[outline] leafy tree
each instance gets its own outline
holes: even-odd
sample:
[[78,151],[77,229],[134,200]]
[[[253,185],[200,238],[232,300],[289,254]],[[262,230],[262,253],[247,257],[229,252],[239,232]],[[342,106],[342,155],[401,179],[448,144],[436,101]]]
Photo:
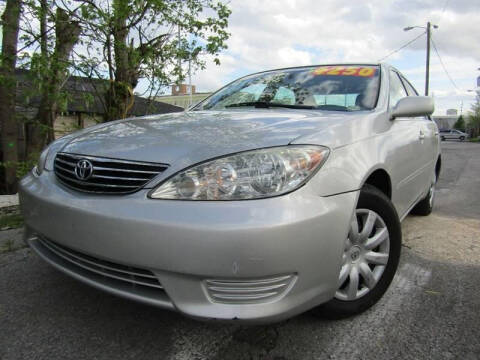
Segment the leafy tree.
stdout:
[[22,1],[18,0],[7,0],[6,6],[1,19],[3,28],[2,45],[2,50],[0,58],[0,104],[2,153],[3,157],[2,161],[4,174],[4,190],[8,193],[12,193],[16,192],[17,183],[16,180],[16,166],[18,159],[17,130],[17,124],[15,116],[15,100],[16,88],[15,69],[17,58],[17,49],[20,17]]
[[[67,75],[67,70],[70,66],[70,58],[73,47],[79,39],[80,31],[79,23],[71,19],[68,11],[57,6],[53,0],[8,0],[2,19],[3,31],[2,65],[0,71],[1,80],[0,87],[0,116],[2,127],[2,147],[5,181],[4,192],[15,192],[17,187],[18,175],[26,164],[32,164],[44,146],[53,139],[53,125],[57,112],[59,99],[62,95],[61,90]],[[18,130],[22,128],[20,117],[15,111],[15,106],[17,89],[15,69],[18,57],[21,66],[30,70],[30,76],[34,85],[29,91],[29,96],[36,96],[40,98],[38,113],[25,124],[26,145],[24,149],[19,149],[17,142],[19,135]],[[24,158],[19,158],[19,154],[25,154]]]
[[480,95],[477,95],[476,98],[475,102],[472,106],[471,111],[469,115],[468,125],[471,129],[471,135],[473,138],[479,136],[480,132]]
[[[152,100],[165,86],[184,81],[187,62],[193,70],[206,67],[201,55],[208,54],[213,55],[215,63],[220,64],[218,54],[226,47],[228,20],[231,10],[220,0],[12,0],[7,0],[7,5],[2,18],[3,40],[0,74],[0,118],[2,127],[3,163],[13,165],[6,170],[8,186],[14,189],[16,185],[15,168],[32,160],[54,137],[53,126],[56,115],[68,98],[63,88],[69,75],[73,73],[96,80],[91,83],[103,100],[106,121],[127,117],[134,100],[133,91],[142,78],[148,85],[145,94]],[[33,120],[29,120],[25,125],[26,149],[17,150],[18,121],[15,117],[15,67],[17,56],[21,67],[29,70],[32,84],[28,98],[38,97],[40,101],[38,112]],[[29,158],[18,159],[18,153],[25,153]],[[104,79],[105,83],[97,88],[98,79]]]
[[463,115],[460,115],[454,125],[454,129],[463,130],[465,130],[465,121],[463,117]]
[[115,0],[107,1],[87,0],[63,1],[65,7],[71,9],[72,15],[76,16],[86,31],[82,41],[84,48],[77,51],[76,69],[88,75],[108,79],[110,85],[104,96],[104,104],[106,108],[105,120],[108,121],[126,117],[133,103],[133,91],[141,78],[147,79],[149,84],[147,92],[151,98],[164,86],[182,81],[185,77],[181,62],[189,62],[194,69],[206,66],[199,54],[210,54],[215,56],[215,62],[219,65],[218,53],[226,47],[228,19],[231,12],[225,4],[216,0]]
[[68,69],[71,65],[70,58],[73,48],[79,39],[81,28],[79,22],[73,19],[66,10],[55,6],[51,0],[41,0],[38,5],[36,0],[28,2],[33,15],[38,19],[40,24],[40,33],[30,32],[31,38],[27,35],[22,38],[40,43],[40,52],[33,55],[30,59],[30,68],[40,95],[40,102],[37,114],[33,120],[26,127],[26,153],[31,156],[39,153],[45,145],[54,140],[54,123],[60,102],[64,96],[62,88],[68,75]]

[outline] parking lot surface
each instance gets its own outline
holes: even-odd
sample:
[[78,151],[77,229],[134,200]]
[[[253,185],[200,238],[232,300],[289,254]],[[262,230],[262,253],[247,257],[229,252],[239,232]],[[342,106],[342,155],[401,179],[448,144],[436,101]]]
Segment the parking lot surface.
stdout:
[[[439,180],[435,210],[429,217],[408,216],[403,223],[403,251],[398,273],[383,299],[369,311],[356,317],[340,321],[326,321],[307,313],[284,322],[266,326],[249,326],[195,321],[177,314],[117,298],[84,285],[51,268],[26,248],[0,254],[0,359],[277,359],[480,359],[480,143],[442,142],[443,169]],[[11,236],[19,237],[19,231],[12,231]]]

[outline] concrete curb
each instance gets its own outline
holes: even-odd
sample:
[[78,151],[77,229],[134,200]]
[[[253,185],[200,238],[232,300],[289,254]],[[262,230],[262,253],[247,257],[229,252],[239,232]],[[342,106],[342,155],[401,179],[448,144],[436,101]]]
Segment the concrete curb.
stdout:
[[17,205],[19,204],[18,194],[13,194],[15,195],[0,195],[0,208]]

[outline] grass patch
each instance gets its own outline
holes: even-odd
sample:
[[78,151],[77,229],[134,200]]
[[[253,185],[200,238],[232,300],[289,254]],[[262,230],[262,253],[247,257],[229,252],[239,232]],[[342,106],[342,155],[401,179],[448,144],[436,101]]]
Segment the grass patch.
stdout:
[[19,228],[23,226],[23,218],[21,214],[18,206],[10,206],[8,207],[0,208],[0,230],[3,230]]
[[15,250],[14,243],[14,241],[9,239],[10,240],[5,241],[5,242],[0,248],[0,254],[10,252],[14,250]]
[[469,142],[480,142],[480,137],[475,138],[469,139]]
[[0,230],[12,229],[19,228],[23,226],[23,218],[21,214],[15,214],[13,215],[5,215],[0,217]]

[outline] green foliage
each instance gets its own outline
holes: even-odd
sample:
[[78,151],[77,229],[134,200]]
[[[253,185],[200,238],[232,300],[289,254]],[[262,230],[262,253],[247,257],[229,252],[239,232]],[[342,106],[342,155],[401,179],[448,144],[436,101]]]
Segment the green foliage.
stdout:
[[477,95],[476,98],[475,102],[472,106],[471,111],[469,114],[468,121],[468,126],[471,130],[472,139],[480,135],[480,95]]
[[[200,55],[213,54],[215,63],[220,64],[219,53],[226,48],[226,41],[230,35],[226,30],[231,11],[226,4],[216,0],[187,0],[183,1],[165,0],[120,0],[104,1],[80,0],[75,3],[81,3],[79,10],[84,29],[82,41],[90,56],[82,56],[76,67],[87,73],[104,76],[108,69],[113,76],[111,80],[125,81],[125,79],[118,79],[120,68],[127,63],[132,89],[140,77],[150,80],[150,90],[158,89],[163,86],[185,80],[186,61],[191,61],[194,70],[205,67],[205,62]],[[127,53],[124,59],[118,55],[123,52]],[[179,59],[184,62],[183,67],[178,64]]]
[[476,98],[475,102],[472,106],[470,114],[469,113],[468,125],[473,128],[477,128],[480,127],[480,95],[477,95]]
[[454,125],[454,129],[463,130],[465,130],[465,125],[466,125],[464,120],[463,115],[460,115]]
[[35,165],[36,165],[38,160],[39,154],[35,154],[28,157],[25,161],[9,162],[0,162],[0,168],[7,168],[16,167],[16,176],[19,180],[20,179],[25,176],[28,172],[32,170]]
[[30,160],[26,160],[28,161],[22,161],[18,162],[17,166],[16,175],[18,179],[20,179],[24,177],[30,171],[31,171],[36,164],[36,161]]
[[[165,86],[184,81],[189,67],[193,72],[206,66],[205,55],[209,55],[216,65],[220,64],[220,52],[227,48],[226,42],[230,35],[227,31],[229,17],[231,12],[225,0],[24,0],[24,13],[29,16],[22,16],[19,48],[23,50],[19,54],[20,67],[29,69],[32,85],[25,95],[26,100],[37,98],[47,93],[49,102],[59,105],[57,111],[64,111],[69,101],[68,90],[55,85],[56,71],[74,73],[94,79],[109,79],[112,86],[95,84],[95,96],[104,98],[103,103],[107,116],[126,115],[133,95],[124,96],[125,92],[132,94],[140,79],[147,79],[149,86],[142,95],[152,98],[158,95]],[[78,23],[82,30],[79,40],[68,60],[58,63],[53,60],[58,49],[58,17],[61,23],[71,20]],[[64,9],[65,19],[57,12],[58,8]]]

